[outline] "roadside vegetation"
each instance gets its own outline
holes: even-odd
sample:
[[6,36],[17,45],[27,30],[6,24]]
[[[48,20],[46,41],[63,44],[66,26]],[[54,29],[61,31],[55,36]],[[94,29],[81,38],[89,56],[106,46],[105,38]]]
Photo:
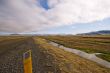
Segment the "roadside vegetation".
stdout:
[[102,35],[92,36],[68,36],[70,35],[65,36],[61,36],[57,35],[58,36],[42,36],[42,38],[44,38],[50,41],[52,41],[65,46],[67,47],[76,49],[84,51],[88,53],[102,53],[98,55],[97,56],[99,57],[110,62],[110,36],[106,35],[108,36],[105,35],[101,36]]
[[25,42],[24,40],[27,39],[21,36],[0,36],[0,55],[4,54],[4,53],[9,51],[14,48],[15,48]]
[[29,37],[23,36],[25,37],[17,36],[6,36],[8,37],[3,36],[5,37],[0,37],[0,72],[3,73],[24,73],[23,68],[23,53],[27,51],[27,50],[31,50],[32,52],[32,59],[33,69],[33,73],[110,73],[110,69],[103,67],[96,63],[83,58],[76,55],[72,53],[64,51],[64,50],[57,47],[53,46],[48,43],[48,40],[43,39],[39,37]]
[[49,72],[47,73],[55,73],[53,72],[58,73],[110,73],[110,70],[95,63],[86,59],[80,57],[72,53],[68,52],[65,51],[57,47],[50,45],[47,40],[41,38],[35,37],[34,36],[34,40],[36,44],[36,45],[42,53],[41,57],[40,58],[44,57],[42,58],[44,58],[42,62],[41,60],[39,64],[41,64],[41,63],[45,65],[43,66],[47,68],[45,69]]

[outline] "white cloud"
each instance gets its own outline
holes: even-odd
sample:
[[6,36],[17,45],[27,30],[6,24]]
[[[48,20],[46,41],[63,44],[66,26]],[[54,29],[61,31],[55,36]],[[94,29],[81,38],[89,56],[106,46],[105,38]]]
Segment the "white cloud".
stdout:
[[68,25],[76,23],[90,22],[98,20],[101,20],[105,18],[109,18],[110,16],[110,0],[48,0],[48,5],[49,3],[50,8],[49,10],[45,10],[45,9],[41,7],[38,1],[38,0],[34,1],[36,0],[0,0],[0,31],[9,32],[24,32],[39,31],[47,28],[56,27],[54,26]]

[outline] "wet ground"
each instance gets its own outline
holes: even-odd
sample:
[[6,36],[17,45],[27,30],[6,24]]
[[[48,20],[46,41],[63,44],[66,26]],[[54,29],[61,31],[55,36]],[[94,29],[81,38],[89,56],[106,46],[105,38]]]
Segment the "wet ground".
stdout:
[[108,62],[96,56],[96,54],[102,54],[100,53],[95,53],[91,54],[84,52],[83,51],[71,48],[64,47],[63,45],[60,45],[54,42],[48,42],[52,45],[58,47],[65,50],[73,53],[84,58],[88,59],[97,63],[108,68],[110,68],[110,62]]

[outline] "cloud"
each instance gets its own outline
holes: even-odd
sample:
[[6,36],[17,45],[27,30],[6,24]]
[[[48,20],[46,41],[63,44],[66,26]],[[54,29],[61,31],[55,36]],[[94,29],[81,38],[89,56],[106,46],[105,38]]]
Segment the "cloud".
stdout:
[[[49,28],[54,27],[66,25],[69,25],[77,23],[84,23],[91,22],[104,19],[110,17],[110,1],[108,0],[47,0],[49,8],[48,10],[45,10],[45,8],[43,8],[39,2],[39,0],[0,0],[0,31],[5,32],[27,32],[38,31]],[[44,4],[46,4],[45,2]]]

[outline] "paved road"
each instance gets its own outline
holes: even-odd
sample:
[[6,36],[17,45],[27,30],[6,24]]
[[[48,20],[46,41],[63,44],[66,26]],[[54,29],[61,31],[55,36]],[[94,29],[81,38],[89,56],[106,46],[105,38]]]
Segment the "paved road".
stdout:
[[[23,57],[22,59],[23,52],[24,52],[29,49],[28,46],[30,46],[27,42],[29,41],[24,40],[26,41],[22,40],[24,41],[20,41],[22,42],[18,45],[17,45],[9,50],[7,50],[3,53],[0,55],[0,73],[23,73],[24,72],[23,69]],[[11,44],[9,45],[13,45],[15,44]],[[8,45],[3,45],[6,46]]]
[[[29,50],[33,51],[32,52],[32,59],[33,69],[33,73],[48,73],[48,71],[52,71],[55,73],[61,73],[58,71],[54,71],[55,70],[51,62],[53,62],[52,60],[48,60],[47,55],[42,52],[39,48],[39,45],[34,42],[33,38],[27,38],[29,39],[24,39],[26,40],[21,41],[21,43],[13,48],[12,48],[9,50],[5,52],[0,55],[0,73],[24,73],[23,66],[23,53]],[[48,62],[50,66],[49,67],[48,69]],[[50,57],[50,59],[52,58],[54,57]],[[15,45],[13,44],[12,44],[10,45]]]
[[[38,73],[38,66],[37,68],[38,64],[37,62],[38,60],[38,53],[39,55],[38,49],[35,48],[37,48],[35,44],[33,39],[32,38],[28,38],[28,39],[21,41],[21,44],[16,46],[17,47],[12,48],[12,49],[5,52],[3,53],[5,54],[0,55],[0,73],[24,73],[23,66],[23,53],[29,50],[29,49],[32,50],[32,57],[33,61],[32,59],[33,63],[33,73]],[[12,44],[10,45],[15,45],[13,44]]]

